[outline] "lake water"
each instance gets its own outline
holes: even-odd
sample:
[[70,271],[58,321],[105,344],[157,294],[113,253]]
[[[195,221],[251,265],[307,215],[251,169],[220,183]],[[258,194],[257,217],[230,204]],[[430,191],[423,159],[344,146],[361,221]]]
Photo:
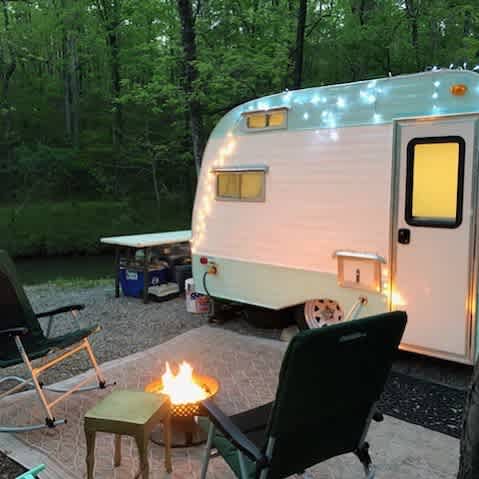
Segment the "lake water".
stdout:
[[16,259],[15,263],[21,282],[26,285],[40,284],[55,280],[66,280],[81,279],[85,280],[107,278],[114,278],[114,255],[112,251],[112,255],[90,256],[70,256],[52,257],[22,258]]

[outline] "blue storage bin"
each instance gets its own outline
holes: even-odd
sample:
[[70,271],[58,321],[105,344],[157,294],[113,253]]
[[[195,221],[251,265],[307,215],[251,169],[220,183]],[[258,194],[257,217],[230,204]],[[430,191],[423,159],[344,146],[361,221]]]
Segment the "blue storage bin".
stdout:
[[[120,268],[120,282],[123,293],[125,296],[136,297],[142,297],[143,293],[143,286],[144,282],[143,279],[144,275],[143,271],[134,270],[130,270],[127,268]],[[154,286],[168,282],[169,271],[167,267],[155,270],[151,270],[148,272],[149,280],[149,286]]]

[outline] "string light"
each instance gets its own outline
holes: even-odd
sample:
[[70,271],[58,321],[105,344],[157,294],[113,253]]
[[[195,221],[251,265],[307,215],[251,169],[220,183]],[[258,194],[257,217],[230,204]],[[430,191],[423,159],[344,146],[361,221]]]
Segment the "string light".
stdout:
[[439,93],[435,92],[432,94],[432,98],[435,99],[437,99],[439,95],[437,94]]
[[320,97],[318,95],[314,95],[311,101],[311,102],[313,105],[317,105],[319,103],[320,99]]
[[378,113],[374,113],[373,118],[374,123],[377,123],[381,121],[382,117],[382,115]]
[[[196,254],[198,247],[201,247],[206,231],[206,221],[210,214],[212,209],[212,205],[215,198],[215,189],[214,184],[217,179],[217,175],[212,171],[206,178],[207,179],[199,209],[195,214],[195,220],[193,226],[193,234],[191,242],[191,246],[192,252]],[[232,155],[237,145],[237,143],[232,132],[230,130],[225,137],[229,140],[218,150],[218,156],[214,164],[217,166],[222,166],[226,158]],[[261,102],[257,104],[260,108],[266,104]],[[248,109],[254,109],[251,104]]]
[[303,115],[304,120],[308,120],[309,119],[309,115],[306,111]]
[[440,81],[435,81],[434,83],[434,87],[438,88],[440,85]]
[[339,108],[344,108],[346,106],[346,102],[345,102],[344,98],[340,97],[338,97],[336,104],[338,107]]

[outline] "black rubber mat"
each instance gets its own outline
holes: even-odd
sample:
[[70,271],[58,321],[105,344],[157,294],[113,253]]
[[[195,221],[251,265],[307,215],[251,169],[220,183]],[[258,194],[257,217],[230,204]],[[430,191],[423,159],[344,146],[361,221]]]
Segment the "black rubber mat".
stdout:
[[408,422],[458,438],[460,437],[466,392],[465,391],[426,381],[395,372],[391,372],[378,408],[383,413]]

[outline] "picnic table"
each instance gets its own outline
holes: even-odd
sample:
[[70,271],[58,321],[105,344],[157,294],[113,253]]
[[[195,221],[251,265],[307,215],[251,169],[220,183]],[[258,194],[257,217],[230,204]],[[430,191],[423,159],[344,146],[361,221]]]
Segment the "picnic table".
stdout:
[[146,304],[148,301],[149,273],[149,252],[151,248],[170,244],[188,242],[191,238],[191,230],[178,231],[161,233],[143,234],[101,238],[99,242],[110,245],[115,246],[115,296],[119,298],[120,272],[121,265],[120,256],[122,250],[126,250],[131,254],[132,251],[135,255],[137,250],[143,250],[144,254],[144,258],[142,267],[144,284],[143,289],[143,299]]

